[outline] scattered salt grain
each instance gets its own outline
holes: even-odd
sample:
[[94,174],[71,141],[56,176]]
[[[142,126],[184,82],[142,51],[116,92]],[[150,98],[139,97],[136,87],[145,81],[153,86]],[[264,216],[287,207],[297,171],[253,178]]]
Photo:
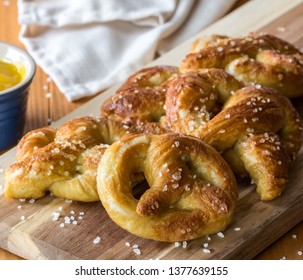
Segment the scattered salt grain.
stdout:
[[205,248],[207,248],[209,245],[209,243],[204,243],[203,246]]
[[65,226],[64,223],[60,223],[62,224],[58,225],[62,228]]
[[100,243],[101,239],[98,235],[93,241],[94,244],[96,244]]
[[62,211],[63,208],[62,207],[58,207],[58,211]]
[[75,219],[72,223],[72,224],[77,225],[77,221]]
[[296,253],[300,256],[302,256],[302,254],[303,254],[301,250],[300,250]]
[[52,93],[46,93],[45,96],[47,98],[51,98],[52,97]]
[[293,239],[296,239],[297,237],[296,233],[295,235],[294,233],[292,236]]
[[234,228],[234,231],[240,231],[241,229],[241,227],[238,227]]
[[30,203],[32,204],[35,203],[35,199],[30,199],[29,202]]
[[16,208],[21,209],[23,207],[20,205]]
[[203,248],[203,252],[206,253],[211,253],[211,250],[207,249],[208,248]]
[[182,247],[185,248],[186,248],[188,243],[185,241],[182,242]]
[[20,202],[25,202],[27,200],[25,199],[19,199]]
[[72,200],[68,199],[65,199],[65,203],[72,203]]
[[125,246],[130,247],[130,243],[128,241],[127,243],[126,241]]
[[53,221],[57,221],[59,218],[60,217],[60,213],[58,212],[53,212],[55,213],[51,213],[53,214],[53,218],[52,219]]
[[134,251],[133,252],[138,255],[142,254],[141,253],[140,249],[136,248],[132,250]]
[[2,168],[0,168],[0,173],[3,173],[4,171],[4,169]]
[[179,242],[175,242],[175,247],[180,247],[181,245],[181,243]]
[[25,216],[21,216],[21,218],[20,218],[22,221],[25,220]]
[[218,232],[217,235],[218,237],[223,238],[225,237],[223,233],[222,232]]
[[78,213],[80,214],[78,215],[83,216],[84,214],[84,212],[82,211]]

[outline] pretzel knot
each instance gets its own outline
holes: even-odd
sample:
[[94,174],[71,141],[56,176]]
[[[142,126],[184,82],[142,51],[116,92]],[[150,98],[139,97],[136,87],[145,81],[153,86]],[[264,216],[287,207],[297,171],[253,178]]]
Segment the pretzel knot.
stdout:
[[[215,85],[213,90],[209,90],[205,85],[205,74],[209,78],[218,74],[220,70],[210,70],[201,72],[187,72],[179,78],[184,82],[181,86],[168,89],[166,104],[167,108],[166,117],[170,127],[175,132],[196,136],[212,146],[223,155],[235,172],[243,176],[250,175],[256,184],[258,192],[262,200],[271,200],[280,195],[288,181],[290,165],[295,159],[302,144],[302,122],[296,110],[288,99],[275,90],[258,86],[241,88],[228,98],[228,93],[218,91]],[[232,79],[226,73],[224,78]],[[190,100],[191,105],[184,104]],[[217,113],[217,107],[222,109]],[[215,111],[215,116],[209,117]],[[179,83],[177,78],[174,83]],[[182,110],[183,106],[188,110]]]
[[206,68],[220,68],[225,70],[239,80],[244,82],[248,85],[257,84],[277,89],[287,97],[297,97],[303,95],[303,54],[292,45],[272,35],[264,34],[259,35],[253,33],[248,36],[241,38],[230,38],[226,36],[215,35],[199,39],[195,41],[190,52],[183,61],[180,67],[180,71],[185,71]]
[[119,128],[120,127],[124,128],[126,134],[131,133],[146,133],[161,134],[166,131],[164,126],[161,121],[162,117],[165,113],[164,105],[166,96],[166,91],[168,86],[169,80],[175,76],[178,72],[178,68],[173,66],[155,66],[153,67],[145,68],[137,72],[128,78],[126,82],[117,91],[111,98],[107,99],[101,107],[101,116],[106,119],[107,119]]
[[23,137],[18,146],[18,151],[17,156],[18,162],[12,165],[6,170],[5,177],[5,193],[7,197],[16,198],[41,198],[48,190],[56,196],[69,199],[81,201],[99,201],[96,185],[96,174],[99,161],[107,147],[105,140],[110,138],[108,127],[101,121],[91,117],[83,117],[71,120],[57,130],[49,127],[35,130],[30,132]]
[[[102,158],[98,167],[97,184],[98,192],[103,205],[113,221],[126,230],[140,237],[168,242],[194,239],[207,234],[211,234],[225,229],[232,218],[238,196],[236,181],[229,167],[219,154],[213,148],[194,137],[171,134],[156,135],[146,134],[130,136],[114,143],[107,149]],[[143,173],[149,187],[138,200],[132,193],[134,186],[133,177],[139,173]]]

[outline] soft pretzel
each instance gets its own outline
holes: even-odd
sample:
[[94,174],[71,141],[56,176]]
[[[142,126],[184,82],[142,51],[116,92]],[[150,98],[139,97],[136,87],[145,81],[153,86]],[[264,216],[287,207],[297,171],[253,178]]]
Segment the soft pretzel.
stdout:
[[[256,184],[261,200],[271,200],[280,195],[288,181],[289,170],[302,144],[302,122],[297,112],[289,100],[274,89],[257,87],[247,87],[240,89],[228,98],[228,93],[217,98],[216,91],[206,91],[203,83],[204,75],[213,69],[207,72],[197,73],[188,72],[182,76],[183,81],[191,81],[185,86],[168,88],[166,107],[167,107],[166,118],[173,131],[180,133],[184,133],[195,136],[216,148],[228,161],[234,171],[241,175],[250,175]],[[215,103],[204,105],[200,100],[206,98],[206,92],[214,96],[214,100],[225,103],[221,111],[212,118],[205,121],[202,117],[197,117],[197,112],[203,111],[203,116],[212,114],[211,110],[216,109]],[[188,100],[195,106],[188,107]],[[179,110],[186,106],[188,110]],[[182,119],[189,120],[186,124]],[[196,90],[201,86],[202,90]]]
[[71,120],[57,130],[49,127],[35,130],[26,134],[19,143],[17,157],[18,162],[10,166],[5,173],[5,195],[10,198],[41,198],[48,190],[56,196],[69,199],[81,201],[98,201],[99,198],[96,187],[96,178],[97,166],[101,157],[106,149],[111,138],[109,134],[111,131],[109,126],[101,120],[91,117],[82,117]]
[[257,84],[277,89],[288,97],[297,97],[303,95],[303,54],[292,45],[272,35],[253,33],[245,37],[239,38],[232,38],[225,36],[215,35],[198,39],[193,44],[190,52],[183,61],[180,67],[181,71],[185,71],[206,68],[219,68],[223,69],[248,85]]
[[203,70],[189,71],[178,75],[170,84],[167,90],[166,103],[166,112],[165,121],[167,126],[172,131],[199,137],[195,132],[204,125],[218,113],[222,110],[222,105],[230,98],[235,91],[243,87],[244,85],[232,76],[221,69],[201,69]]
[[[105,209],[114,222],[126,230],[140,237],[168,242],[194,239],[207,234],[211,234],[225,229],[232,219],[238,196],[236,181],[229,167],[219,154],[214,149],[197,138],[175,134],[151,135],[144,134],[140,135],[132,135],[114,143],[107,149],[102,158],[98,167],[97,184],[99,196]],[[132,177],[139,173],[143,173],[150,188],[138,199],[134,198],[132,191],[134,185]]]
[[101,107],[101,116],[109,120],[113,123],[126,129],[127,133],[146,133],[161,134],[166,132],[165,126],[162,122],[162,116],[165,115],[165,111],[164,107],[167,87],[170,79],[174,77],[178,72],[178,68],[173,66],[153,66],[141,70],[130,76],[127,80],[115,94],[104,102],[104,103]]

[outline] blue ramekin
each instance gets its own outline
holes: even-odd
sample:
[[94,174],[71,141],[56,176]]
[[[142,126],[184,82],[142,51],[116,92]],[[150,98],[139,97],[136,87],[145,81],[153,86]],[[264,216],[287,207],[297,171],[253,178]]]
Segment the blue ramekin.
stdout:
[[29,87],[36,73],[36,66],[34,61],[26,51],[16,46],[4,42],[0,42],[0,59],[7,62],[23,64],[26,73],[24,79],[18,84],[6,90],[0,92],[0,150],[6,149],[16,144],[21,138],[23,134],[25,123]]

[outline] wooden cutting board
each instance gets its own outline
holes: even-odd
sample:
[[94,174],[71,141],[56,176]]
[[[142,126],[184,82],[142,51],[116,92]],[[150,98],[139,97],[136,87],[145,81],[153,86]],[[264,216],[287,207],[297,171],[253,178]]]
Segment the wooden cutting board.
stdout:
[[[303,220],[303,148],[291,172],[291,180],[287,188],[281,197],[271,202],[261,202],[255,192],[255,187],[247,181],[239,183],[240,197],[235,217],[232,223],[221,237],[217,235],[203,238],[185,243],[178,247],[173,243],[165,243],[142,239],[130,234],[117,226],[110,220],[100,203],[80,203],[67,201],[49,196],[34,202],[29,200],[22,202],[18,200],[6,199],[0,186],[0,247],[28,259],[251,259],[298,223]],[[303,49],[303,0],[274,0],[266,1],[256,0],[250,2],[221,20],[152,63],[152,65],[160,64],[179,65],[187,52],[193,40],[203,34],[209,34],[244,35],[252,31],[263,31],[271,33],[289,41]],[[104,93],[54,124],[58,126],[72,118],[89,114],[98,115],[99,105],[120,86],[116,85]],[[4,169],[15,161],[15,148],[0,157],[0,185],[3,186]],[[295,101],[301,117],[303,113],[303,99]],[[71,223],[61,227],[66,215],[70,218]],[[206,253],[201,249],[206,242],[211,253]],[[53,220],[53,212],[60,212],[59,220]],[[101,239],[99,243],[93,241],[99,236]],[[134,251],[133,246],[140,248]]]

